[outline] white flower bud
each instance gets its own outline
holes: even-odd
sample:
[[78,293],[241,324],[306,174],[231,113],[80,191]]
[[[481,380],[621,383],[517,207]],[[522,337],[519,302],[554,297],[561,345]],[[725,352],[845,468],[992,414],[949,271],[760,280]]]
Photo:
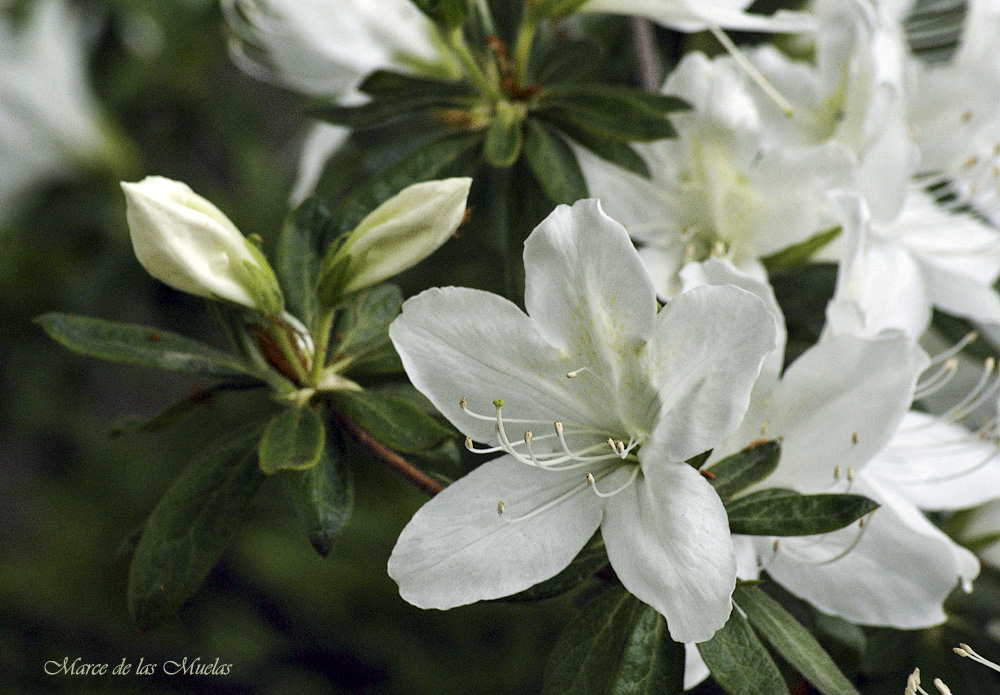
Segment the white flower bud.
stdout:
[[415,265],[440,247],[455,231],[462,221],[472,180],[468,178],[453,178],[411,185],[379,206],[365,217],[340,245],[332,247],[324,261],[321,294],[326,297],[342,297],[374,285]]
[[151,176],[138,183],[121,183],[127,202],[127,218],[134,250],[139,261],[153,277],[176,289],[199,296],[232,302],[271,315],[282,314],[283,299],[274,273],[261,251],[247,239],[217,207],[191,190],[186,184],[157,176]]

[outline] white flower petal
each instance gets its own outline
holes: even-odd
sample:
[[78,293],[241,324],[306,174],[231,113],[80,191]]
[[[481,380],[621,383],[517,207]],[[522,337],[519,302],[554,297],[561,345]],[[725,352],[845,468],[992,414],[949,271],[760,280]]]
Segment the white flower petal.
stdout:
[[643,464],[644,474],[634,484],[608,501],[602,531],[611,564],[628,591],[664,615],[672,639],[681,642],[705,641],[724,625],[731,611],[731,594],[735,587],[736,563],[725,510],[715,490],[698,472],[688,465],[657,461]]
[[668,461],[683,461],[714,446],[736,429],[747,409],[751,391],[765,356],[774,349],[776,332],[775,317],[760,298],[734,286],[702,286],[680,294],[669,302],[657,316],[656,332],[647,345],[646,357],[661,404],[659,423],[646,446]]
[[831,562],[824,562],[836,556],[858,536],[857,525],[823,536],[780,539],[782,550],[764,566],[767,572],[787,589],[823,611],[859,624],[912,629],[932,626],[945,621],[942,602],[961,580],[971,580],[979,570],[972,556],[925,519],[913,505],[868,481],[861,473],[854,491],[871,497],[883,505],[868,522],[858,545],[841,558]]
[[[534,322],[511,302],[490,293],[464,288],[430,289],[404,303],[402,314],[391,324],[389,333],[411,380],[458,429],[480,442],[495,442],[495,422],[475,419],[459,407],[460,398],[467,397],[470,410],[488,416],[494,415],[493,399],[503,399],[508,416],[546,422],[546,433],[557,418],[583,425],[608,419],[605,415],[591,416],[591,405],[595,410],[605,405],[606,397],[598,394],[597,400],[588,400],[588,389],[595,389],[595,382],[587,379],[567,379],[566,372],[577,366],[541,338]],[[518,434],[519,439],[525,427],[521,425]]]
[[[508,455],[486,463],[448,487],[424,505],[404,528],[389,560],[388,573],[399,584],[401,597],[417,607],[444,609],[510,595],[550,578],[567,566],[600,525],[603,501],[591,492],[580,473],[558,473],[525,466]],[[518,522],[512,521],[577,488],[576,493],[535,516]],[[504,501],[504,515],[498,514],[498,503]]]

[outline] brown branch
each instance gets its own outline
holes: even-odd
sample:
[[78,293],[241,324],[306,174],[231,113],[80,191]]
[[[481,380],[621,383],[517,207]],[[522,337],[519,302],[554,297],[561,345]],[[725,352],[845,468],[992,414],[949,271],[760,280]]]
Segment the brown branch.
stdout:
[[431,496],[435,495],[445,489],[442,484],[419,469],[402,456],[387,447],[376,439],[356,422],[331,407],[330,411],[337,424],[346,432],[361,446],[367,450],[397,473],[423,492]]
[[639,17],[632,17],[631,22],[631,31],[637,57],[640,87],[647,92],[658,92],[661,86],[662,78],[661,66],[657,52],[654,29],[650,21]]

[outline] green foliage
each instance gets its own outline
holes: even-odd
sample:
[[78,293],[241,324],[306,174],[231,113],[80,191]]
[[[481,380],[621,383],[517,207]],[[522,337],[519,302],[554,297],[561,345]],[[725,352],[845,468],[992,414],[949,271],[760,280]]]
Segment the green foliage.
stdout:
[[405,399],[395,395],[371,391],[337,391],[330,394],[333,408],[355,422],[371,435],[390,448],[405,454],[417,454],[433,450],[442,445],[446,440],[454,438],[454,433]]
[[344,373],[348,375],[379,375],[402,373],[402,364],[389,338],[388,329],[391,322],[399,315],[403,299],[400,289],[393,284],[383,284],[368,289],[355,295],[339,315],[334,331],[337,341],[333,362],[348,360]]
[[259,457],[260,467],[263,472],[270,475],[282,470],[295,470],[300,471],[314,467],[320,462],[325,446],[325,430],[322,420],[313,410],[306,407],[284,409],[270,421],[259,444]]
[[742,450],[720,460],[706,470],[715,477],[710,478],[710,482],[724,501],[739,492],[763,480],[775,470],[779,462],[781,445],[778,440],[754,442]]
[[727,623],[710,640],[697,644],[699,652],[717,683],[730,695],[788,695],[788,688],[774,661],[745,618],[734,608]]
[[832,242],[842,232],[839,226],[815,234],[803,241],[786,248],[769,256],[760,259],[770,275],[806,265],[814,255]]
[[595,599],[583,607],[553,648],[545,673],[542,695],[677,695],[683,692],[684,646],[671,641],[664,618],[653,609],[635,598],[618,584],[607,588]]
[[250,376],[256,378],[260,374],[256,368],[227,354],[188,338],[166,331],[149,327],[111,322],[98,319],[52,312],[38,317],[34,321],[42,327],[51,338],[68,349],[86,356],[152,368],[171,370],[231,379]]
[[795,359],[818,341],[826,321],[826,307],[833,296],[837,273],[837,265],[812,263],[772,275],[770,279],[778,303],[784,315],[788,336],[785,355],[785,366],[791,364]]
[[768,536],[796,536],[826,533],[845,527],[877,508],[878,504],[864,496],[849,494],[824,494],[802,495],[790,490],[765,489],[730,501],[726,505],[731,533],[738,534]]
[[505,168],[513,165],[520,155],[524,140],[522,125],[524,115],[522,111],[505,101],[497,103],[496,112],[487,129],[483,149],[483,155],[487,163],[494,167]]
[[276,252],[275,270],[285,295],[285,301],[289,311],[308,326],[313,326],[318,314],[318,306],[316,292],[324,249],[323,244],[332,223],[332,218],[320,199],[313,197],[307,199],[291,212],[283,225]]
[[327,556],[349,520],[353,504],[354,490],[352,473],[347,461],[340,433],[333,429],[326,437],[327,444],[322,451],[318,464],[304,470],[289,470],[283,474],[288,484],[288,491],[296,509],[305,526],[310,543],[320,556]]
[[166,429],[185,419],[188,415],[211,406],[217,395],[228,392],[253,388],[259,388],[262,384],[220,383],[204,389],[197,389],[190,395],[176,402],[150,418],[143,419],[133,416],[124,417],[113,425],[109,432],[109,437],[116,437],[127,434],[144,433],[152,433]]
[[858,695],[857,691],[810,632],[776,601],[757,587],[737,586],[733,598],[737,605],[745,612],[750,623],[786,661],[794,667],[823,695]]
[[687,108],[687,104],[679,99],[665,95],[653,94],[625,87],[583,83],[579,84],[555,85],[547,88],[538,96],[539,108],[541,115],[559,125],[564,123],[587,132],[595,136],[614,139],[625,142],[634,141],[648,141],[676,137],[676,131],[667,117],[669,113]]
[[264,478],[256,461],[255,446],[260,434],[259,427],[252,427],[227,439],[214,443],[192,462],[161,499],[148,519],[133,557],[128,584],[128,606],[135,622],[141,629],[151,629],[173,615],[198,589],[240,527],[250,503]]
[[575,155],[571,149],[559,135],[542,122],[530,120],[526,125],[527,133],[524,150],[526,161],[543,191],[552,202],[558,204],[571,204],[577,200],[587,197],[588,192],[586,182]]
[[454,29],[462,25],[468,12],[467,0],[413,0],[414,4],[419,8],[433,21],[445,29]]

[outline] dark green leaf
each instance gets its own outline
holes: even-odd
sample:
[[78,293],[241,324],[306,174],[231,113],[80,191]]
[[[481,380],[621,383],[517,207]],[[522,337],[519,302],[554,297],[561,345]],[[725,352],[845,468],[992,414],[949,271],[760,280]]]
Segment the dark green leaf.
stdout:
[[728,502],[726,506],[731,532],[737,534],[768,536],[796,536],[826,533],[845,527],[877,508],[878,504],[864,496],[849,494],[821,494],[809,495],[785,494],[775,495],[772,491],[764,490]]
[[359,91],[374,97],[382,97],[395,95],[402,92],[421,93],[427,93],[453,97],[474,95],[468,86],[460,82],[438,80],[421,76],[384,70],[377,70],[367,76],[359,87]]
[[565,569],[550,579],[535,585],[521,592],[498,600],[505,602],[521,602],[534,601],[551,598],[568,592],[578,588],[583,583],[593,578],[596,572],[609,563],[601,534],[597,532]]
[[470,108],[476,105],[476,97],[468,91],[468,87],[458,82],[447,83],[426,80],[435,85],[435,89],[405,89],[393,92],[386,91],[363,104],[348,106],[334,102],[314,104],[310,109],[311,115],[321,120],[355,129],[375,127],[396,119],[411,116],[417,112],[437,108]]
[[253,427],[212,445],[193,461],[157,504],[148,520],[133,557],[128,584],[128,605],[134,620],[141,629],[150,629],[174,614],[183,603],[195,593],[237,531],[256,492],[264,478],[259,468],[254,446],[260,434],[259,427]]
[[468,11],[467,0],[413,0],[414,4],[419,8],[433,21],[447,30],[455,29],[463,24]]
[[397,396],[371,391],[339,391],[331,393],[337,411],[349,418],[375,438],[390,448],[405,454],[416,454],[436,448],[449,438],[454,437],[453,432],[406,400]]
[[[395,165],[369,179],[352,190],[334,209],[333,216],[337,223],[336,234],[352,230],[360,223],[365,216],[387,200],[411,184],[435,179],[444,170],[470,150],[476,147],[483,137],[479,134],[449,136],[424,146],[407,155]],[[333,238],[327,238],[326,243],[332,242]]]
[[725,499],[742,490],[764,479],[774,471],[778,464],[780,455],[780,443],[776,440],[755,442],[738,452],[720,460],[706,470],[715,477],[709,480],[721,498]]
[[775,600],[756,587],[737,586],[733,599],[746,614],[750,623],[785,660],[789,663],[818,690],[824,695],[858,695],[857,691],[810,632]]
[[813,255],[831,243],[842,232],[839,226],[818,233],[799,243],[784,249],[769,256],[760,259],[770,275],[779,272],[802,266],[809,262]]
[[275,269],[283,290],[287,307],[290,313],[302,320],[308,326],[313,325],[318,311],[316,289],[324,250],[322,245],[333,222],[330,214],[318,198],[312,196],[299,205],[288,217],[284,225],[277,244]]
[[577,79],[582,76],[589,75],[595,70],[602,56],[603,48],[601,43],[589,38],[567,41],[554,41],[533,65],[531,81],[540,84],[546,84]]
[[653,609],[632,596],[619,584],[608,589],[581,610],[557,642],[552,651],[543,680],[542,695],[678,695],[683,692],[684,647],[670,639],[664,619]]
[[524,139],[522,127],[523,121],[523,114],[506,102],[499,102],[496,113],[487,130],[483,148],[483,156],[491,166],[504,168],[512,165],[519,157]]
[[68,349],[81,354],[106,360],[162,369],[207,375],[222,378],[236,378],[256,375],[256,369],[232,356],[198,342],[173,333],[154,328],[130,324],[121,324],[93,318],[56,313],[48,313],[34,319],[51,338]]
[[825,326],[827,305],[832,298],[836,284],[837,266],[833,264],[811,264],[772,275],[770,279],[779,305],[784,315],[788,333],[788,341],[785,357],[785,365],[790,364],[807,349],[816,343]]
[[399,314],[403,299],[400,289],[395,285],[383,284],[368,289],[354,296],[340,314],[335,329],[337,344],[333,362],[349,358],[350,362],[344,372],[349,375],[367,375],[399,373],[403,371],[402,364],[388,336],[388,326]]
[[189,396],[173,404],[153,417],[144,419],[131,416],[123,418],[112,426],[108,436],[114,438],[125,434],[157,432],[172,426],[196,410],[210,406],[216,394],[234,390],[241,390],[249,388],[256,388],[262,385],[256,382],[251,384],[231,383],[221,383],[205,389],[197,390]]
[[334,542],[348,522],[353,504],[353,481],[339,432],[333,431],[326,436],[327,444],[317,465],[305,470],[287,472],[285,476],[296,509],[306,526],[308,538],[317,552],[324,557],[329,554]]
[[773,660],[746,620],[735,608],[725,626],[708,641],[697,644],[699,652],[717,683],[730,695],[788,695],[788,688]]
[[588,196],[587,185],[575,155],[570,147],[544,124],[536,120],[528,120],[527,125],[527,135],[525,143],[525,157],[538,182],[552,202],[556,204],[570,204]]
[[574,12],[589,0],[542,0],[536,4],[526,4],[526,7],[533,12],[536,17],[547,19],[561,18]]
[[586,103],[606,109],[612,109],[626,104],[643,106],[647,109],[663,113],[690,110],[691,105],[679,97],[618,85],[608,85],[589,82],[574,82],[565,84],[553,85],[546,88],[544,95],[545,101]]
[[645,178],[650,178],[651,174],[645,161],[639,153],[627,143],[593,134],[589,131],[576,127],[564,121],[561,125],[561,131],[594,154],[626,170]]
[[710,457],[713,450],[707,450],[687,460],[686,463],[697,470],[699,470],[702,466]]
[[325,431],[323,423],[319,416],[307,406],[301,408],[287,408],[273,418],[268,425],[259,446],[260,467],[263,472],[270,475],[282,470],[304,470],[317,466],[325,448]]
[[582,130],[594,136],[615,139],[621,142],[639,141],[644,142],[676,137],[676,131],[666,117],[644,107],[630,103],[620,108],[625,113],[619,113],[584,104],[565,104],[560,102],[539,111],[542,117],[558,126],[562,130]]

